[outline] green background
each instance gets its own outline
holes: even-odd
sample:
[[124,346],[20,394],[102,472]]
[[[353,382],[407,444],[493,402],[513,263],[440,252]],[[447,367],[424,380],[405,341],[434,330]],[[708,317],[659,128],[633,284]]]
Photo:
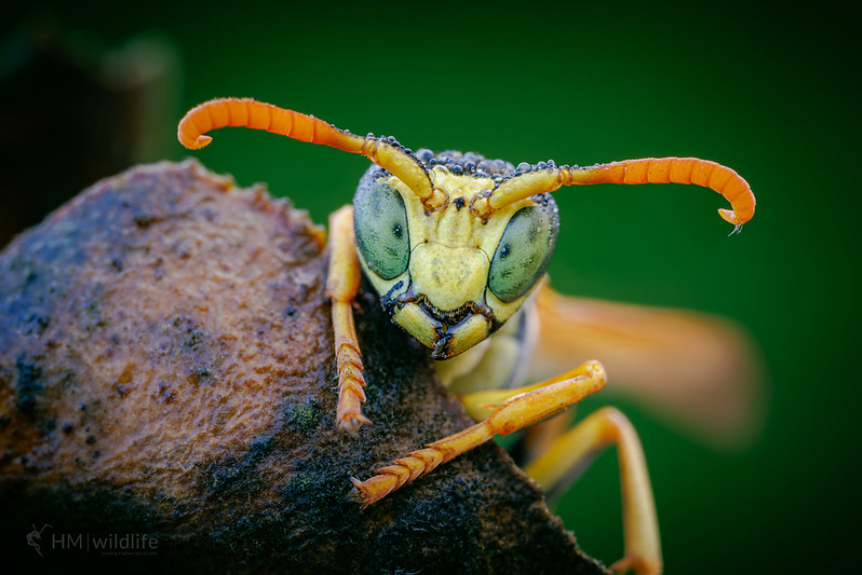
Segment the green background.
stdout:
[[[395,134],[407,147],[473,150],[514,162],[548,160],[583,165],[633,157],[676,155],[709,158],[735,168],[750,182],[758,198],[758,213],[740,236],[726,237],[731,228],[714,213],[725,202],[708,190],[679,186],[573,188],[556,194],[562,221],[559,248],[550,270],[559,291],[602,298],[697,309],[731,316],[744,324],[761,344],[768,371],[769,404],[762,435],[742,452],[719,452],[680,434],[625,401],[615,401],[634,421],[645,445],[657,500],[667,573],[801,573],[831,570],[858,564],[860,495],[858,412],[862,396],[857,368],[859,340],[860,192],[857,176],[859,47],[850,15],[825,7],[765,9],[743,4],[570,3],[564,7],[542,2],[475,4],[446,3],[273,5],[211,2],[199,7],[132,0],[121,4],[77,2],[14,16],[2,26],[48,17],[113,49],[144,33],[157,35],[176,47],[178,96],[157,158],[178,160],[188,155],[172,138],[175,122],[185,109],[215,96],[251,96],[315,115],[355,133]],[[289,196],[318,222],[349,199],[367,163],[362,158],[249,131],[219,132],[216,144],[194,156],[214,171],[233,174],[241,186],[264,180],[275,194]],[[607,452],[562,501],[558,510],[587,552],[610,563],[623,554],[616,458]]]

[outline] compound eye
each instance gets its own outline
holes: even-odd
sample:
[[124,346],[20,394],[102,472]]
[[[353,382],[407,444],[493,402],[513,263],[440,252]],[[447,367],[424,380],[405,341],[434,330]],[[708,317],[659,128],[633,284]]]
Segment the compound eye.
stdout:
[[514,214],[508,223],[491,262],[488,281],[489,288],[502,302],[511,303],[527,293],[544,274],[554,250],[558,226],[555,205],[547,204],[543,206],[525,207]]
[[370,270],[384,280],[394,279],[407,269],[409,258],[409,237],[405,205],[399,192],[386,185],[364,179],[357,190],[354,200],[354,224],[357,246]]

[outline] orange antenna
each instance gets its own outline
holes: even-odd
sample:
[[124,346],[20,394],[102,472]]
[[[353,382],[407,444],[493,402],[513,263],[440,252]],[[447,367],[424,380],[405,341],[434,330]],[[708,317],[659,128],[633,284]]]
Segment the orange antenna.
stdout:
[[361,137],[335,127],[317,118],[251,99],[221,98],[206,102],[187,112],[180,122],[178,128],[178,138],[181,144],[189,149],[199,149],[209,144],[213,138],[204,134],[212,130],[224,127],[243,127],[267,131],[301,141],[328,146],[347,152],[361,154],[399,178],[426,203],[439,202],[442,193],[434,189],[425,167],[393,141],[385,138],[376,138],[372,135]]
[[718,209],[720,216],[735,226],[732,234],[740,231],[743,224],[754,216],[756,201],[748,183],[732,169],[714,162],[693,158],[679,158],[669,157],[630,160],[597,165],[590,167],[553,167],[519,175],[503,182],[488,196],[483,205],[477,205],[476,210],[486,214],[524,198],[543,192],[551,192],[563,186],[603,183],[643,184],[648,183],[670,183],[693,184],[709,188],[719,193],[731,203],[732,210]]

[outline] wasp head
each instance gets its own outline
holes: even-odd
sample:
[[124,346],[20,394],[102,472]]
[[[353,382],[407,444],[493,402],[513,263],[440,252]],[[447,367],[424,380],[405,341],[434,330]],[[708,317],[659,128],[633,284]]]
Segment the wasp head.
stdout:
[[474,208],[477,199],[485,197],[502,182],[533,167],[515,167],[500,160],[488,160],[473,153],[445,152],[437,155],[421,149],[415,156],[426,168],[435,190],[440,190],[443,201],[431,208],[398,178],[376,166],[371,167],[361,181],[354,198],[354,226],[360,262],[392,320],[430,350],[434,359],[447,359],[458,355],[485,339],[515,313],[543,277],[555,245],[558,227],[557,208],[549,193],[538,194],[513,203],[487,217]]

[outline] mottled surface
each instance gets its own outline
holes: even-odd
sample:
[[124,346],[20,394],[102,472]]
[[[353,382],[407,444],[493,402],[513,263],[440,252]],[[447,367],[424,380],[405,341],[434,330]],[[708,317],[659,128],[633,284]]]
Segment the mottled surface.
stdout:
[[[194,162],[140,167],[96,185],[13,242],[0,255],[0,511],[3,547],[32,567],[49,564],[177,571],[193,567],[223,570],[334,573],[560,573],[598,573],[602,569],[578,553],[573,537],[547,512],[538,490],[494,444],[473,451],[366,510],[351,498],[350,475],[368,477],[376,465],[468,425],[466,415],[439,385],[422,349],[390,324],[371,295],[362,294],[357,318],[369,382],[367,414],[376,424],[354,437],[339,435],[334,427],[335,375],[328,304],[322,291],[326,259],[322,233],[303,214],[269,198],[261,189],[240,190],[228,179],[210,174]],[[110,542],[111,557],[93,547],[99,536],[133,534],[135,548]],[[27,534],[41,529],[41,558],[28,543]],[[155,549],[142,543],[142,535],[158,540]]]

